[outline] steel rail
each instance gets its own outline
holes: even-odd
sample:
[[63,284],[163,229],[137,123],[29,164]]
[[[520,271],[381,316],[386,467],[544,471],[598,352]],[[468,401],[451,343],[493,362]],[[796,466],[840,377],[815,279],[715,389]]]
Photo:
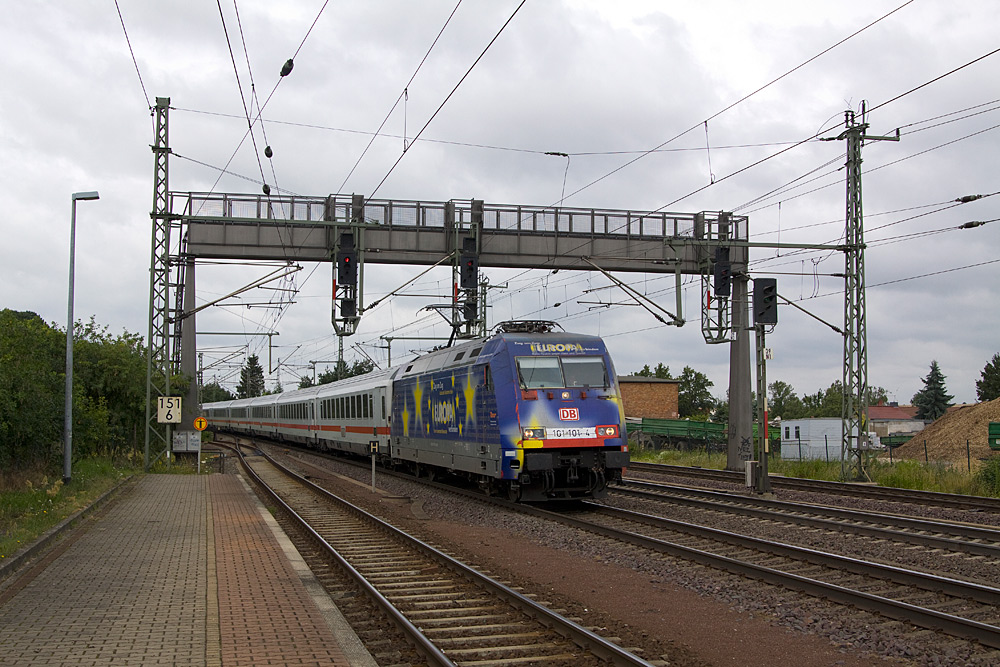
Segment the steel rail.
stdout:
[[[917,626],[971,639],[991,648],[1000,648],[1000,628],[984,623],[806,577],[648,536],[537,508],[524,507],[522,511],[600,535],[739,575],[760,580],[840,603],[850,605]],[[967,592],[962,596],[982,600],[990,600],[989,604],[996,604],[1000,599],[1000,590],[930,575],[924,577],[901,569],[855,561],[815,551],[771,543],[767,546],[774,553],[801,551],[805,556],[807,551],[820,561],[830,558],[831,562],[843,559],[842,567],[857,568],[865,575],[869,565],[876,565],[880,573],[898,582],[920,582],[922,588],[937,591],[941,589],[927,587],[931,585],[944,587],[945,591],[961,589]],[[713,533],[720,534],[709,539],[728,539],[724,532],[688,524],[693,532],[709,537]],[[764,541],[731,534],[734,543],[745,545],[751,541]],[[613,510],[623,516],[634,514],[623,510]],[[593,505],[603,511],[609,508]],[[663,519],[668,523],[682,524]]]
[[[387,523],[345,500],[340,498],[277,462],[262,451],[262,456],[280,472],[319,495],[332,501],[402,542],[412,546],[469,580],[493,593],[515,607],[609,664],[627,667],[653,667],[650,663],[570,620],[555,613],[544,606],[483,574],[422,541]],[[323,539],[309,526],[308,533],[319,541]],[[346,564],[345,560],[337,554],[337,561]],[[292,512],[285,503],[281,501],[281,506]],[[415,627],[403,618],[405,622],[419,632]],[[395,614],[403,615],[392,607]],[[327,545],[333,554],[337,553]],[[366,590],[371,585],[366,582]],[[385,604],[392,606],[386,599]],[[357,577],[364,577],[358,572]],[[435,646],[434,651],[440,652]]]
[[[336,562],[362,590],[397,626],[407,637],[418,651],[430,664],[440,667],[455,667],[457,666],[412,623],[355,568],[335,550],[332,546],[269,486],[264,481],[247,462],[241,447],[237,445],[234,449],[238,455],[243,469],[255,485],[265,493],[272,502],[319,546],[329,558]],[[303,479],[304,484],[313,488],[320,488]],[[260,455],[270,460],[264,453],[260,451]],[[283,470],[282,466],[275,464],[278,470]]]
[[[736,496],[722,492],[631,480],[627,480],[624,485],[610,488],[611,493],[680,504],[727,513],[787,522],[830,530],[846,531],[867,536],[1000,559],[1000,530],[947,522],[943,523],[896,515],[873,512],[865,512],[823,505],[805,504],[746,496]],[[891,529],[885,525],[915,531],[934,531],[937,535],[924,534]],[[988,540],[988,543],[967,541],[970,539]],[[870,525],[861,525],[851,522],[865,522]]]
[[[865,484],[801,479],[770,474],[771,487],[791,490],[880,499],[895,502],[912,503],[967,510],[1000,513],[1000,499],[981,496],[973,496],[887,487],[874,486]],[[638,462],[631,462],[628,467],[632,472],[652,472],[660,474],[700,478],[742,484],[745,478],[744,473],[734,471]]]
[[[578,518],[523,504],[490,497],[420,478],[421,483],[541,518],[549,520],[662,553],[742,576],[755,579],[841,604],[849,605],[899,621],[969,639],[993,648],[1000,648],[1000,628],[991,625],[903,602],[755,564],[691,547],[612,528]],[[983,597],[995,604],[1000,590],[937,576],[938,583],[947,586],[947,581],[955,581],[969,593],[976,590],[975,597]],[[879,566],[902,577],[918,574],[889,566]],[[948,592],[932,587],[923,589],[933,592]],[[927,575],[923,582],[930,582],[935,575]],[[412,476],[398,475],[413,480]],[[594,504],[603,510],[608,508]]]

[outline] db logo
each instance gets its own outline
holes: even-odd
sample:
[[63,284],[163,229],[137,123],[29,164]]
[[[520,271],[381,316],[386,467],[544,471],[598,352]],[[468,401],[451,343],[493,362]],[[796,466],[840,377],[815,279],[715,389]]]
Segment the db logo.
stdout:
[[559,408],[559,419],[565,421],[579,421],[579,412],[578,408]]

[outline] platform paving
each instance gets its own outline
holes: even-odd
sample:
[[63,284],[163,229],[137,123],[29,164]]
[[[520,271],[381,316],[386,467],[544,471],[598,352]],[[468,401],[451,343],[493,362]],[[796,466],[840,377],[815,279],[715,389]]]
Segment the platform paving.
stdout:
[[370,667],[373,662],[275,522],[237,475],[146,475],[112,504],[0,590],[0,665],[42,666],[179,665],[205,666],[282,665],[335,665]]

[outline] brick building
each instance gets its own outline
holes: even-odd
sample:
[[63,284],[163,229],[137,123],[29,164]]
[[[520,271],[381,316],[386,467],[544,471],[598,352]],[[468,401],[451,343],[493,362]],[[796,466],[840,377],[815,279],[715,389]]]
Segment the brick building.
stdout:
[[626,417],[638,418],[679,419],[678,404],[678,381],[640,376],[619,376],[618,380],[621,390],[623,403]]

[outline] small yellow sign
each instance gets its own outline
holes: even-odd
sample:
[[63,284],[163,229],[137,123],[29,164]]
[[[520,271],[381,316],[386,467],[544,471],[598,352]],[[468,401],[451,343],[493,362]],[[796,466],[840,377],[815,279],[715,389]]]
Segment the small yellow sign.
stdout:
[[206,418],[202,417],[199,417],[194,420],[194,428],[199,431],[203,431],[207,427],[208,423]]

